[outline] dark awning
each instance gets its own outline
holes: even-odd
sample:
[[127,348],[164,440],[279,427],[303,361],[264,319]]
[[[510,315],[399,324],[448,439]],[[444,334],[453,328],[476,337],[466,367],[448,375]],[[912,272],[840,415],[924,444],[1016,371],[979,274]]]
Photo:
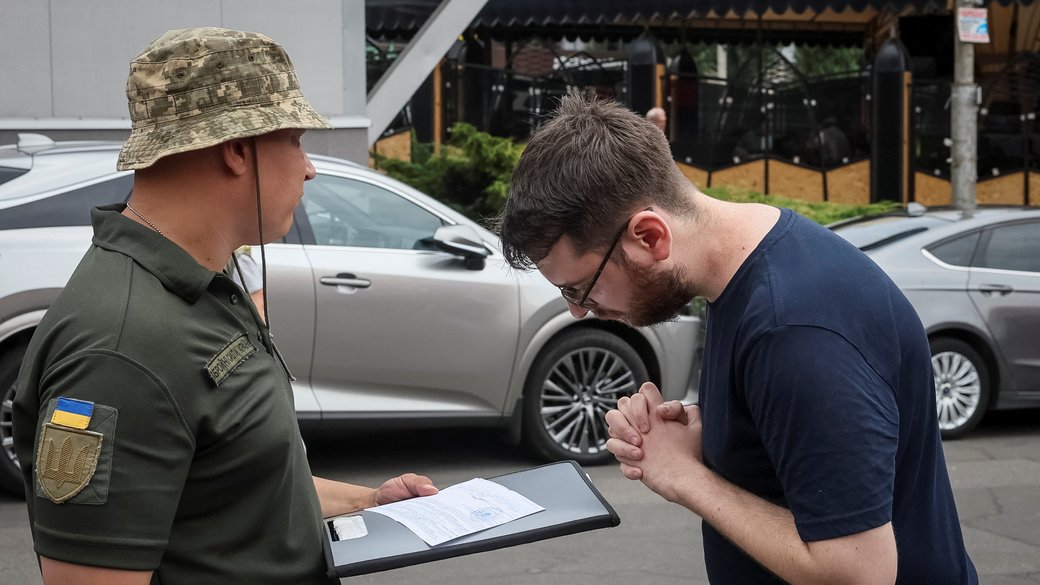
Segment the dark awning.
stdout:
[[[631,26],[644,28],[658,26],[697,27],[698,21],[713,21],[728,16],[757,21],[759,16],[768,21],[813,22],[813,18],[793,18],[798,15],[852,12],[856,13],[889,11],[899,13],[934,14],[947,12],[947,0],[628,0],[489,0],[470,26],[470,30],[487,30],[511,36],[519,32],[516,28],[541,30],[554,31],[576,31]],[[437,5],[439,0],[366,0],[366,24],[369,34],[376,36],[409,36],[420,27]],[[1005,6],[1016,3],[1026,5],[1031,4],[1036,0],[989,0]]]

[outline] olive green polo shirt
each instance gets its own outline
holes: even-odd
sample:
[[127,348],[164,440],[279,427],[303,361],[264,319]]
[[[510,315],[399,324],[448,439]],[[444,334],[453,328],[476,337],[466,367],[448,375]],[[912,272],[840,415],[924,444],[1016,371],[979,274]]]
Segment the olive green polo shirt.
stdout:
[[284,367],[270,349],[252,304],[231,280],[198,264],[189,254],[159,234],[120,215],[123,204],[93,209],[94,241],[66,287],[48,311],[31,341],[19,378],[15,403],[15,446],[24,470],[29,517],[37,554],[73,563],[137,570],[156,570],[154,582],[165,584],[327,583],[321,539],[321,514],[295,415],[291,389]]

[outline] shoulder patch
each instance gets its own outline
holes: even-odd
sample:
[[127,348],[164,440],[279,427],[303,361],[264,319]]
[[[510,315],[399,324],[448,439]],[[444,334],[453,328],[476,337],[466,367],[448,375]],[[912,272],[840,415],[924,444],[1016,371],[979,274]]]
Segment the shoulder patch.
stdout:
[[62,396],[49,401],[40,425],[37,446],[34,456],[35,495],[55,503],[104,504],[107,500],[116,425],[118,411],[112,407]]
[[250,342],[245,334],[241,334],[231,341],[212,358],[206,365],[204,369],[212,381],[218,386],[237,368],[257,352],[257,348]]
[[74,428],[48,422],[43,425],[35,461],[39,487],[47,498],[56,503],[63,503],[76,495],[88,485],[96,469],[102,446],[103,434]]
[[54,410],[50,418],[50,422],[56,425],[78,429],[85,429],[89,426],[90,420],[93,415],[94,403],[89,401],[78,400],[65,397],[58,397]]

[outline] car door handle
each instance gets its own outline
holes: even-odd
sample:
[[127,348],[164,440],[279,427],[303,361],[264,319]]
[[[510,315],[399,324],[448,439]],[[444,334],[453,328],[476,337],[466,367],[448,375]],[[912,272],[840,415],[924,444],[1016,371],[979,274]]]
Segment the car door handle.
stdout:
[[326,276],[319,279],[320,284],[331,286],[345,286],[357,288],[367,288],[371,286],[371,281],[367,279],[359,278],[355,275],[350,273],[341,273],[333,277]]
[[1014,291],[1013,287],[1007,285],[993,284],[983,284],[979,286],[979,291],[986,295],[994,294],[995,293],[1001,296],[1007,295]]

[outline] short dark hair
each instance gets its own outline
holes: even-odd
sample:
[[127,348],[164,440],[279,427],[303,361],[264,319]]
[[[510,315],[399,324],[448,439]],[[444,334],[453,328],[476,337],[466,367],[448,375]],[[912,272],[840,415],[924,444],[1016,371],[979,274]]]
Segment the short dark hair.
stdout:
[[561,99],[556,116],[533,134],[514,171],[507,201],[497,223],[506,259],[515,269],[533,269],[563,235],[569,235],[579,253],[606,246],[623,220],[640,208],[656,206],[676,215],[690,215],[693,211],[692,197],[687,196],[693,185],[677,170],[665,137],[654,125],[617,103],[573,91]]

